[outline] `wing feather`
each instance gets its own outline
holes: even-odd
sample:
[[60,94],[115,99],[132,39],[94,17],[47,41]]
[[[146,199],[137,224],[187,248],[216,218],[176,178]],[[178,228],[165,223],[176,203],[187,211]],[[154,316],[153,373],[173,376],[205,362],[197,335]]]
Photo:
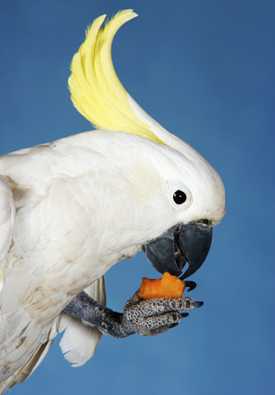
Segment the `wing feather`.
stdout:
[[4,276],[3,270],[2,272],[1,267],[1,262],[5,257],[11,245],[13,233],[15,216],[15,207],[12,192],[8,185],[0,178],[0,292],[3,286]]

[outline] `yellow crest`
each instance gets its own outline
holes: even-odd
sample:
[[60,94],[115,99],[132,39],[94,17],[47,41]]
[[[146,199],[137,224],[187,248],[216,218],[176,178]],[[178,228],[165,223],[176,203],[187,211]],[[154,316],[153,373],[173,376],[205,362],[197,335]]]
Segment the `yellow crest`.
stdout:
[[86,34],[86,38],[73,58],[71,66],[71,74],[68,81],[71,94],[71,99],[77,110],[97,128],[107,130],[124,132],[144,137],[158,143],[164,143],[151,129],[149,125],[138,115],[133,106],[133,100],[120,82],[113,65],[112,58],[112,44],[115,34],[124,23],[138,16],[132,9],[119,11],[109,22],[104,24],[106,15],[102,15],[95,20],[88,29]]

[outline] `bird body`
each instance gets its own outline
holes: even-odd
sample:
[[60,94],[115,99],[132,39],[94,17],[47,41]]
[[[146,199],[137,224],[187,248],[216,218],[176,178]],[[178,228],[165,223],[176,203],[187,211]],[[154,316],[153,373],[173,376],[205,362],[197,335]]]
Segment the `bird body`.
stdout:
[[[104,304],[105,296],[103,276],[111,266],[124,259],[134,256],[146,242],[154,239],[176,224],[195,222],[207,217],[213,225],[221,220],[224,214],[224,189],[221,179],[212,166],[191,147],[164,129],[141,109],[121,86],[111,66],[111,43],[116,30],[125,22],[135,16],[131,10],[126,10],[115,17],[102,29],[103,17],[97,19],[89,30],[85,42],[75,56],[72,65],[72,72],[69,82],[73,101],[77,108],[97,126],[98,130],[76,134],[51,143],[17,151],[0,158],[0,392],[29,375],[45,356],[52,340],[58,332],[65,329],[61,346],[68,360],[75,366],[83,364],[93,353],[100,336],[96,328],[83,328],[62,314],[64,308],[82,289]],[[178,207],[173,198],[173,193],[178,190],[184,191],[186,202]]]

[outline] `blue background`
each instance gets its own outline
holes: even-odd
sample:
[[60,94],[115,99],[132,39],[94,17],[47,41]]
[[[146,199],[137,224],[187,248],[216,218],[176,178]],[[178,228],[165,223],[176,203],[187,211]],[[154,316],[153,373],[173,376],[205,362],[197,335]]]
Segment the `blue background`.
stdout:
[[[193,145],[219,170],[225,182],[227,193],[227,216],[215,232],[215,241],[207,263],[194,277],[200,284],[192,296],[205,301],[205,306],[183,322],[181,326],[159,337],[147,338],[135,336],[121,341],[105,337],[99,346],[95,357],[82,368],[72,369],[64,360],[57,345],[53,346],[47,358],[30,380],[14,388],[13,394],[73,394],[82,392],[94,394],[186,394],[190,395],[271,394],[275,385],[274,370],[274,314],[275,310],[274,285],[274,132],[275,6],[273,1],[180,0],[160,1],[25,0],[17,1],[0,0],[0,44],[1,52],[0,75],[0,147],[1,153],[49,141],[90,128],[89,124],[74,109],[70,102],[66,85],[71,57],[81,42],[87,25],[97,16],[103,13],[112,15],[121,8],[133,7],[141,16],[123,28],[115,41],[114,56],[119,75],[131,93],[144,108],[170,130]],[[142,276],[157,275],[140,254],[136,259],[116,266],[107,274],[108,306],[119,310],[138,285]]]

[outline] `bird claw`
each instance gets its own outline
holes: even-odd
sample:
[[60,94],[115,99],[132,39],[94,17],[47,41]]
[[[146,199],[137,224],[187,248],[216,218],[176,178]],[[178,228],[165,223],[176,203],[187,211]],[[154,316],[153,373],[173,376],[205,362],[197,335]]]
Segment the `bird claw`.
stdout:
[[126,332],[136,333],[142,335],[155,335],[163,332],[178,325],[180,321],[188,316],[190,311],[201,306],[202,302],[195,301],[190,298],[184,298],[170,299],[162,298],[137,301],[137,296],[135,295],[125,306],[123,314],[122,325]]
[[202,301],[194,301],[193,304],[195,308],[199,308],[203,306],[204,304],[204,302]]
[[[90,297],[84,292],[82,292],[72,300],[68,306],[64,309],[64,313],[80,321],[85,325],[91,325],[96,327],[104,334],[122,338],[133,334],[146,335],[156,335],[166,331],[178,325],[182,319],[188,317],[190,311],[194,309],[202,306],[203,302],[195,301],[189,297],[167,299],[163,298],[144,300],[140,300],[137,293],[127,302],[122,313],[115,312],[101,305]],[[191,288],[195,284],[192,282],[186,285]]]
[[187,291],[190,292],[196,288],[197,287],[197,283],[193,281],[189,280],[185,280],[184,282],[185,286],[186,289],[187,287]]

